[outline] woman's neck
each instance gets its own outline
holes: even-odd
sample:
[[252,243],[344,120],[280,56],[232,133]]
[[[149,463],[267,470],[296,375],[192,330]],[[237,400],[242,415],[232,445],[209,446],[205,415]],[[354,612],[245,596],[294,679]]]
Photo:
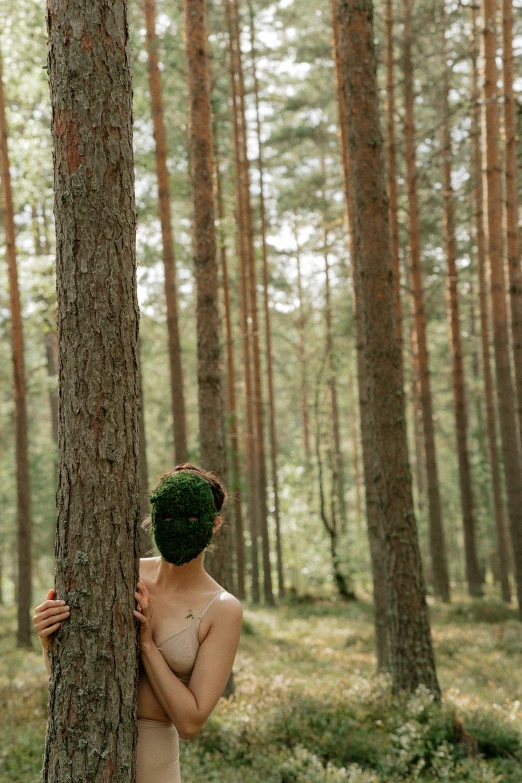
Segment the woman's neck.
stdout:
[[192,560],[184,564],[179,566],[160,559],[159,568],[153,581],[154,585],[161,590],[184,591],[188,591],[194,588],[199,587],[208,579],[208,575],[203,566],[203,558],[204,552]]

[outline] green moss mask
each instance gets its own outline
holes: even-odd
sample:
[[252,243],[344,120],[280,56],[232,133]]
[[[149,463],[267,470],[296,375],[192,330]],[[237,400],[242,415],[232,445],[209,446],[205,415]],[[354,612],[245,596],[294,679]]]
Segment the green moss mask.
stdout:
[[163,559],[175,565],[181,565],[197,557],[206,547],[212,538],[214,521],[218,514],[210,484],[198,474],[180,471],[164,478],[150,497],[152,508],[151,514],[152,530],[156,545]]

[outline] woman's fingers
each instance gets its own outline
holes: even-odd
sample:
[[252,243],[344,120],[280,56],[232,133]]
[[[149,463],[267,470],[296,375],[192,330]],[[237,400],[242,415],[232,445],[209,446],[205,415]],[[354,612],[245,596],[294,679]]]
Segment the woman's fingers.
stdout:
[[55,632],[61,625],[61,624],[62,623],[58,622],[53,625],[39,632],[39,636],[44,637],[48,636]]
[[70,607],[65,604],[59,605],[52,606],[39,612],[37,608],[33,619],[40,621],[57,614],[70,611]]
[[138,592],[135,592],[134,595],[141,609],[146,610],[147,608],[147,602],[145,598]]
[[146,617],[143,614],[136,610],[134,610],[134,613],[135,615],[142,623],[147,622],[148,622]]
[[39,633],[42,631],[47,629],[57,623],[59,624],[70,616],[70,611],[68,611],[60,614],[56,614],[46,618],[43,620],[33,618],[34,626],[37,632]]

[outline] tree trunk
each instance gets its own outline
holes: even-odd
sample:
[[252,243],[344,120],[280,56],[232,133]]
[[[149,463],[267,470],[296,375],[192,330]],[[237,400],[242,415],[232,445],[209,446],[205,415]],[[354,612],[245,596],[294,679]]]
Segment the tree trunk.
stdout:
[[399,249],[398,198],[397,191],[395,113],[394,49],[393,30],[393,0],[386,0],[385,20],[386,26],[386,90],[387,100],[386,104],[387,120],[386,150],[390,220],[390,233],[392,260],[394,279],[394,297],[398,339],[400,351],[401,374],[403,374],[402,304],[401,299],[401,279]]
[[259,103],[259,94],[256,63],[256,55],[254,25],[254,16],[251,2],[249,1],[251,48],[256,114],[256,124],[258,144],[258,159],[259,171],[261,234],[262,244],[264,308],[264,316],[266,355],[266,362],[269,405],[268,409],[270,440],[270,457],[272,484],[274,495],[274,516],[276,539],[276,549],[279,598],[285,598],[284,573],[283,566],[279,498],[279,487],[277,467],[277,446],[275,400],[273,377],[272,343],[270,318],[268,253],[266,239],[267,227],[264,191],[264,170]]
[[489,257],[494,350],[497,387],[497,399],[506,485],[507,502],[515,567],[519,613],[522,620],[522,480],[519,447],[517,435],[518,425],[510,367],[509,354],[504,263],[502,251],[502,215],[501,182],[498,137],[498,106],[496,101],[497,83],[495,20],[496,8],[494,0],[483,0],[483,34],[482,38],[484,69],[483,96],[485,139],[485,175],[487,244]]
[[139,453],[138,310],[136,278],[134,177],[132,131],[132,95],[126,5],[106,0],[83,7],[66,4],[50,7],[48,17],[50,83],[54,156],[60,405],[59,410],[59,472],[55,586],[57,596],[71,605],[71,616],[52,643],[47,733],[42,776],[44,783],[87,780],[98,781],[135,780],[135,752],[137,737],[137,698],[138,640],[133,597],[139,574]]
[[[56,319],[54,310],[56,302],[55,295],[45,301],[48,309],[46,320],[45,344],[48,376],[53,385],[49,389],[49,399],[51,415],[52,438],[56,446],[58,442],[58,389],[54,386],[58,373],[58,348],[56,328]],[[51,256],[47,216],[44,203],[42,205],[44,249],[46,256]],[[42,252],[39,227],[36,223],[35,234],[35,248],[38,255]],[[49,266],[49,274],[55,279],[54,263]],[[33,217],[37,217],[36,209],[34,209]],[[58,478],[55,474],[55,484]],[[55,462],[55,471],[57,467]]]
[[[323,251],[325,266],[325,315],[326,337],[326,347],[328,366],[328,384],[330,393],[331,409],[331,418],[334,453],[334,492],[337,500],[341,531],[345,531],[347,527],[347,511],[344,488],[344,464],[341,443],[337,384],[337,370],[333,337],[330,272],[328,253],[327,230],[325,226],[323,237]],[[323,199],[326,197],[323,192]]]
[[490,467],[495,513],[495,518],[502,598],[508,604],[511,600],[511,589],[509,579],[509,563],[505,527],[505,518],[497,440],[497,432],[489,341],[489,322],[486,271],[486,251],[484,227],[484,200],[482,172],[480,96],[477,61],[478,57],[478,49],[476,13],[472,6],[472,33],[473,37],[472,54],[472,148],[474,175],[474,192],[476,231],[477,262],[478,272],[482,359]]
[[246,146],[243,142],[245,117],[241,110],[240,91],[240,80],[241,60],[235,22],[236,7],[231,0],[226,0],[226,10],[229,41],[231,94],[236,182],[236,215],[239,268],[240,317],[241,327],[245,415],[244,446],[248,492],[248,511],[251,541],[250,554],[250,569],[252,600],[257,605],[260,601],[260,585],[258,544],[259,516],[257,471],[257,450],[255,444],[251,358],[251,340],[249,324],[248,277],[248,257],[250,242],[245,204],[245,170],[243,156]]
[[331,0],[331,5],[334,49],[333,53],[336,70],[337,91],[339,122],[342,127],[338,136],[342,147],[343,175],[350,256],[352,261],[353,295],[359,404],[367,526],[371,562],[373,589],[374,619],[377,665],[378,671],[388,671],[390,667],[390,648],[388,622],[387,589],[382,545],[383,541],[383,523],[380,506],[373,477],[375,473],[374,465],[376,457],[372,436],[372,424],[368,401],[368,378],[363,345],[361,295],[354,268],[353,239],[351,231],[354,210],[350,182],[350,156],[348,142],[347,107],[344,94],[338,4],[338,0]]
[[[142,342],[140,337],[138,346],[139,354],[139,369],[138,374],[140,407],[139,426],[139,474],[140,496],[140,510],[139,517],[141,523],[146,516],[150,513],[148,468],[147,457],[147,445],[145,424],[144,403],[144,397],[142,377]],[[153,551],[153,542],[150,533],[143,528],[140,523],[139,531],[140,557],[146,557],[151,555]]]
[[[193,227],[195,272],[197,295],[197,340],[199,432],[201,465],[225,480],[227,470],[223,410],[221,351],[221,326],[218,297],[219,293],[213,181],[213,159],[212,118],[210,100],[210,75],[208,55],[206,9],[205,0],[185,0],[186,50],[187,48],[192,173],[194,210]],[[205,568],[225,589],[232,590],[232,572],[229,548],[230,538],[228,526],[223,525],[216,536],[215,549],[205,555]]]
[[224,230],[224,213],[218,149],[216,139],[215,160],[219,225],[219,241],[221,261],[221,269],[225,316],[227,352],[228,408],[228,423],[230,441],[231,489],[234,520],[237,587],[237,597],[242,600],[246,598],[245,581],[245,556],[243,522],[241,499],[241,476],[239,443],[235,381],[236,377],[234,351],[234,342],[232,326],[232,314],[226,242]]
[[306,321],[303,297],[303,292],[301,266],[301,250],[299,243],[297,232],[297,228],[295,225],[294,232],[296,247],[297,281],[298,303],[298,315],[297,324],[299,345],[298,350],[298,355],[300,367],[300,405],[302,424],[306,472],[310,474],[311,458],[310,433],[309,425],[308,404],[308,367],[306,345],[306,337],[305,333]]
[[32,599],[32,529],[27,417],[24,369],[24,350],[21,307],[16,254],[14,212],[11,185],[8,146],[8,136],[3,81],[2,55],[0,51],[0,161],[3,214],[5,229],[6,257],[8,270],[14,398],[17,507],[18,582],[17,599],[17,647],[30,649],[32,645],[30,614]]
[[440,691],[436,674],[415,518],[407,446],[404,395],[401,377],[394,305],[393,275],[390,243],[388,202],[386,191],[383,143],[380,130],[372,1],[339,0],[338,7],[344,95],[350,151],[350,189],[352,193],[352,227],[354,270],[361,306],[363,349],[366,363],[373,450],[375,458],[373,478],[382,515],[382,535],[387,586],[392,678],[394,691],[414,691],[423,683],[439,701]]
[[327,512],[323,474],[323,463],[320,446],[321,442],[320,409],[319,399],[321,384],[321,372],[317,380],[315,399],[316,436],[315,441],[318,476],[319,498],[320,516],[330,541],[330,550],[333,578],[338,592],[341,597],[348,600],[354,600],[356,597],[350,585],[341,568],[338,550],[339,542],[339,525],[336,511],[335,490],[335,478],[333,470],[331,513],[329,517]]
[[242,130],[240,135],[241,149],[241,158],[243,213],[246,229],[246,247],[248,312],[250,320],[253,406],[253,420],[255,439],[257,513],[258,531],[261,535],[263,567],[263,585],[265,602],[269,605],[274,605],[271,571],[268,523],[268,510],[266,492],[266,467],[265,458],[263,400],[261,377],[255,253],[253,239],[253,223],[250,190],[249,162],[247,148],[247,132],[244,87],[239,27],[239,11],[238,0],[231,0],[231,30],[235,54],[235,68],[237,76],[237,110]]
[[172,405],[174,425],[174,443],[175,461],[179,464],[185,462],[188,456],[184,391],[176,283],[174,243],[171,220],[169,177],[167,166],[167,144],[163,113],[163,104],[161,74],[159,69],[158,42],[155,21],[155,0],[144,0],[146,31],[146,45],[148,57],[149,78],[155,146],[159,210],[162,237],[169,354]]
[[505,151],[505,196],[507,239],[506,245],[508,265],[513,353],[517,399],[519,431],[522,439],[522,279],[520,265],[519,212],[517,144],[517,130],[516,107],[513,86],[513,15],[512,0],[502,0],[503,36],[503,60],[504,111]]
[[452,158],[449,95],[450,85],[450,67],[447,61],[446,46],[446,13],[443,9],[442,49],[443,57],[442,102],[442,155],[443,177],[444,229],[446,248],[447,276],[448,324],[452,358],[452,372],[456,435],[465,554],[466,573],[469,595],[479,597],[483,595],[482,582],[476,547],[476,527],[473,492],[468,447],[468,416],[464,372],[460,317],[457,262],[457,245],[455,231],[454,196],[452,181]]
[[428,350],[427,346],[426,323],[423,283],[415,153],[414,90],[411,19],[413,0],[404,0],[404,37],[403,60],[405,100],[405,121],[404,126],[409,229],[410,272],[415,308],[415,323],[421,396],[421,404],[425,445],[429,508],[430,536],[430,544],[435,594],[446,602],[450,600],[450,591],[447,558],[442,516],[435,441]]

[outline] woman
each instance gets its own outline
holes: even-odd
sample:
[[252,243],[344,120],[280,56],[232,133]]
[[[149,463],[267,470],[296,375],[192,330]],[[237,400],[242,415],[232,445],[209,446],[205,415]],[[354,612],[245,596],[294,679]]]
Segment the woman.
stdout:
[[[189,739],[198,732],[214,708],[226,686],[238,647],[242,622],[242,605],[236,598],[221,587],[205,570],[203,565],[204,551],[223,522],[219,514],[225,499],[225,490],[215,476],[187,462],[163,477],[151,496],[152,516],[142,524],[152,532],[161,557],[140,559],[140,578],[134,595],[138,604],[134,613],[140,624],[140,657],[138,691],[137,783],[180,783],[179,739]],[[35,609],[33,623],[42,643],[47,670],[50,675],[50,663],[46,653],[53,635],[71,613],[64,601],[56,600],[55,591],[50,589],[46,601]]]

